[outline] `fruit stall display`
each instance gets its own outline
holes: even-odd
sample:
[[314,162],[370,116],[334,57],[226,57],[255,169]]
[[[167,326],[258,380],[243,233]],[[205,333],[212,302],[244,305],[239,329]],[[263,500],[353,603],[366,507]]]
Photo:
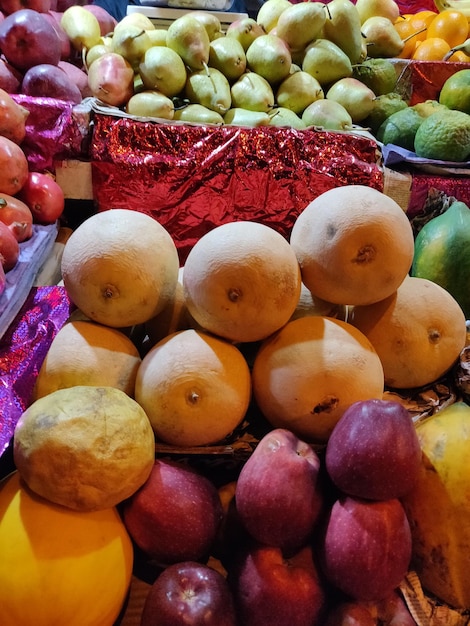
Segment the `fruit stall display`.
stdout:
[[[0,133],[0,156],[4,161],[0,195],[13,216],[2,239],[5,277],[15,269],[23,244],[35,237],[34,225],[56,228],[64,209],[64,197],[51,172],[33,172],[24,149],[28,98],[57,99],[79,106],[90,97],[94,127],[115,141],[122,121],[148,128],[212,129],[248,139],[283,130],[327,141],[373,148],[367,184],[322,182],[291,218],[288,234],[256,219],[225,220],[199,235],[183,256],[173,232],[147,211],[115,206],[84,219],[66,240],[60,260],[62,284],[31,291],[7,333],[9,397],[2,407],[2,444],[15,469],[0,482],[0,621],[1,625],[175,626],[182,614],[186,623],[224,626],[380,624],[414,626],[469,623],[468,421],[467,336],[469,206],[464,200],[446,196],[432,214],[414,221],[381,187],[374,149],[388,143],[419,158],[464,168],[470,156],[468,22],[464,1],[417,15],[401,15],[395,3],[370,1],[291,4],[282,0],[267,0],[258,16],[221,32],[211,13],[195,11],[162,33],[138,11],[118,24],[96,9],[73,5],[62,12],[14,9],[0,23],[0,38],[5,74],[18,84],[0,93],[5,122]],[[423,62],[423,55],[452,69],[431,98],[421,104],[397,76],[405,59]],[[15,51],[15,27],[40,32],[42,45]],[[133,605],[135,588],[143,592],[140,604]],[[408,117],[400,124],[391,119],[404,111]],[[99,132],[91,150],[100,151]]]

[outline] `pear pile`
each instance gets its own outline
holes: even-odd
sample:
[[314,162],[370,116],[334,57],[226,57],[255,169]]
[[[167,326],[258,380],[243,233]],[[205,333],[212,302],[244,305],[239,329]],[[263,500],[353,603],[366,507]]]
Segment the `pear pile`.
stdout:
[[[88,72],[101,56],[119,54],[133,70],[128,79],[132,84],[119,106],[131,115],[195,123],[256,127],[269,125],[300,129],[314,127],[330,130],[348,130],[361,123],[370,115],[376,99],[385,89],[376,89],[365,80],[372,73],[371,61],[396,56],[403,44],[391,22],[399,11],[395,0],[380,3],[382,15],[375,15],[374,0],[361,0],[355,4],[349,0],[332,0],[327,4],[315,0],[293,4],[287,0],[267,0],[260,8],[256,18],[244,17],[230,24],[224,33],[217,15],[202,10],[192,11],[174,20],[167,29],[155,27],[149,18],[139,12],[129,14],[116,25],[114,32],[86,51],[85,59]],[[108,104],[105,93],[101,90],[95,97]],[[393,73],[392,85],[384,91],[391,91],[397,78]],[[386,4],[388,17],[383,15]]]

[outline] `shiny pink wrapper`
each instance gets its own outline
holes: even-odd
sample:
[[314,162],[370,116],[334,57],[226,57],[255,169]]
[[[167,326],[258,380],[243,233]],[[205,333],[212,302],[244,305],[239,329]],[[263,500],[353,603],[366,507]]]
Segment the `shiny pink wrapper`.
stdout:
[[22,413],[31,401],[33,388],[37,375],[53,339],[68,318],[74,307],[71,303],[63,287],[50,286],[33,288],[17,316],[0,342],[0,457],[8,446],[18,420]]
[[173,237],[183,265],[191,248],[200,237],[216,226],[229,221],[246,220],[261,222],[288,236],[298,214],[317,196],[333,187],[349,184],[363,184],[383,191],[383,175],[376,143],[367,137],[351,134],[269,127],[253,128],[156,123],[103,114],[94,114],[91,148],[92,176],[94,196],[98,211],[116,208],[128,208],[149,214],[161,223]]
[[89,107],[51,98],[41,97],[32,97],[21,94],[12,94],[12,98],[28,110],[29,114],[26,120],[26,137],[20,145],[27,157],[30,170],[42,172],[46,170],[54,172],[55,161],[70,159],[87,158],[90,134],[90,118]]

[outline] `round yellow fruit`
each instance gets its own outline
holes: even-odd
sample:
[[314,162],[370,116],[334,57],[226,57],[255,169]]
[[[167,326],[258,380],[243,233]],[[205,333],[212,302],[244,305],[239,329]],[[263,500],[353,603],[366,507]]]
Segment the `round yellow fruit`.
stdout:
[[122,328],[143,323],[163,310],[173,296],[178,278],[179,262],[176,246],[172,238],[165,228],[149,215],[128,209],[114,209],[94,214],[79,225],[69,238],[64,248],[61,264],[61,270],[65,288],[71,300],[91,320],[113,327]]
[[193,329],[175,332],[157,343],[145,356],[137,373],[136,386],[136,399],[146,412],[158,439],[175,446],[199,446],[218,442],[230,434],[242,421],[247,411],[251,395],[251,379],[248,364],[239,349],[224,339]]
[[133,398],[137,371],[141,361],[139,353],[132,340],[119,330],[92,322],[77,320],[67,322],[54,337],[38,373],[33,396],[34,400],[60,389],[81,385],[117,387]]
[[327,441],[334,427],[346,409],[356,401],[382,397],[384,385],[383,369],[380,360],[371,343],[362,333],[348,323],[337,319],[320,316],[307,316],[292,321],[264,341],[255,357],[252,371],[253,393],[260,410],[273,427],[287,428],[307,441],[322,443]]
[[290,241],[300,264],[303,282],[313,295],[328,302],[345,305],[368,304],[378,301],[392,294],[403,280],[412,265],[414,249],[414,238],[410,223],[403,209],[391,198],[375,189],[360,185],[347,185],[326,191],[312,201],[298,216],[292,229]]
[[149,419],[140,405],[121,390],[111,387],[76,386],[58,390],[33,402],[23,413],[15,427],[13,452],[15,464],[21,476],[32,491],[53,502],[80,511],[98,510],[114,506],[133,494],[147,479],[154,464],[155,452],[155,438]]
[[271,227],[255,222],[237,221],[221,225],[208,232],[194,245],[185,262],[183,277],[183,283],[186,305],[190,314],[202,328],[231,341],[240,342],[251,342],[263,339],[286,323],[296,308],[301,288],[300,269],[293,250],[285,238]]
[[407,276],[394,294],[380,302],[366,306],[353,307],[347,320],[368,337],[380,358],[384,369],[385,385],[394,388],[406,388],[421,387],[433,382],[446,373],[457,360],[466,343],[466,321],[462,309],[450,293],[432,281],[422,278]]
[[112,508],[94,512],[78,512],[53,504],[30,491],[21,480],[17,471],[0,481],[0,623],[4,626],[51,626],[55,624],[71,626],[113,626],[125,602],[131,579],[133,563],[133,546],[124,525],[116,509]]

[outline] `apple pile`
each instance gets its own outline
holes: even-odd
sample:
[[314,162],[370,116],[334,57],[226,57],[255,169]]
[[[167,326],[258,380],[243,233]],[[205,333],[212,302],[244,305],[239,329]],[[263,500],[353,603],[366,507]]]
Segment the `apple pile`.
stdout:
[[[142,616],[142,626],[163,626],[180,623],[213,626],[285,626],[400,624],[406,626],[416,625],[398,589],[409,568],[411,557],[411,531],[401,500],[416,483],[421,462],[421,449],[410,414],[398,401],[367,400],[354,403],[339,420],[325,448],[317,451],[287,429],[275,429],[264,435],[234,481],[217,488],[207,476],[181,462],[158,458],[148,482],[123,505],[123,520],[132,539],[145,556],[160,567],[147,596]],[[214,567],[209,556],[219,561],[221,568]]]
[[[87,76],[84,70],[81,50],[61,25],[62,17],[69,7],[68,0],[0,0],[0,87],[9,93],[20,93],[34,97],[48,97],[78,103],[90,95]],[[100,7],[91,5],[77,7],[91,20],[90,32],[97,32],[96,41],[104,34],[113,30],[116,20],[106,11]]]
[[26,120],[29,113],[27,109],[19,104],[4,90],[0,88],[0,264],[0,295],[4,292],[6,285],[6,274],[16,266],[20,257],[21,245],[33,236],[33,224],[53,224],[62,214],[64,207],[64,193],[56,181],[46,173],[30,171],[27,158],[21,147],[26,131]]

